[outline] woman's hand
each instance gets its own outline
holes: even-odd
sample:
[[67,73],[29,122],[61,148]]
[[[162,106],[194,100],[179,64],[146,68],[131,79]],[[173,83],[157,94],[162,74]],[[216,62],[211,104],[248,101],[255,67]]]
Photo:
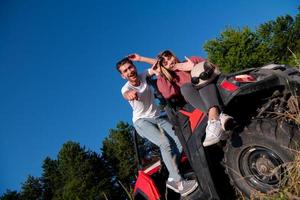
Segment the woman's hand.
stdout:
[[194,64],[189,58],[185,56],[186,62],[188,65],[194,65]]
[[153,71],[151,72],[157,76],[161,74],[161,69],[160,65],[158,61],[157,61],[151,66],[150,70]]
[[173,70],[188,71],[191,71],[193,68],[195,64],[187,57],[185,55],[186,62],[174,64],[176,65],[174,67]]

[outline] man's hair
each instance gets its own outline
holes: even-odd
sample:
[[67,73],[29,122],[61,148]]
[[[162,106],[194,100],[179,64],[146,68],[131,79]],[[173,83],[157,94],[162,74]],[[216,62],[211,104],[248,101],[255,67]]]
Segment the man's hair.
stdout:
[[127,57],[123,58],[122,60],[118,61],[116,65],[116,69],[121,73],[120,68],[121,66],[127,63],[128,63],[134,66],[133,62]]

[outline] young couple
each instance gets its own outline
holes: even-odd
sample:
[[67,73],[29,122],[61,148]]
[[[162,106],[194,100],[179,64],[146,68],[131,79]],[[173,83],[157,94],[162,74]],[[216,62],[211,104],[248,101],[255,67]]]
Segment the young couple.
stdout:
[[[199,184],[194,180],[184,180],[179,172],[177,162],[179,159],[182,149],[180,142],[172,129],[172,126],[166,118],[160,115],[160,111],[154,101],[154,95],[150,85],[146,81],[147,76],[157,75],[157,85],[159,90],[166,99],[175,98],[181,95],[193,106],[207,113],[209,119],[206,131],[206,136],[202,146],[208,146],[219,142],[225,128],[226,123],[231,117],[220,112],[220,104],[217,97],[216,87],[214,83],[208,83],[201,88],[195,89],[191,82],[190,72],[196,64],[203,65],[209,61],[199,57],[188,57],[186,62],[180,63],[176,56],[170,51],[166,50],[158,55],[157,59],[150,58],[141,56],[137,54],[132,54],[117,63],[117,69],[123,78],[127,80],[121,91],[123,96],[129,103],[133,110],[133,124],[138,133],[159,147],[164,162],[169,172],[169,177],[167,181],[167,187],[181,194],[181,196],[186,196],[195,190]],[[144,62],[153,65],[145,72],[139,75],[133,61]]]

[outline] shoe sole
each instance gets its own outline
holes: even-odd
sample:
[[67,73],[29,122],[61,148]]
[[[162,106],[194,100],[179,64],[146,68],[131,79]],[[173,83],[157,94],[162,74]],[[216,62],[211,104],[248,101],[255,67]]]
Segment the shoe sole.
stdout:
[[167,184],[166,187],[172,190],[177,193],[179,193],[179,190],[172,186]]
[[184,193],[180,193],[182,197],[184,197],[190,194],[195,191],[195,190],[198,186],[198,185],[197,181],[196,184],[188,191]]

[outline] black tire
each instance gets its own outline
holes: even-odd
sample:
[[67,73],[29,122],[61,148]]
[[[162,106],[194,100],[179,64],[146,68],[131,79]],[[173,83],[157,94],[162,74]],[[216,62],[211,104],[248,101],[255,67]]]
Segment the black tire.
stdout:
[[[285,168],[282,164],[293,160],[295,151],[290,150],[299,147],[300,141],[300,134],[299,129],[295,126],[288,125],[287,123],[280,123],[270,119],[256,119],[251,121],[251,123],[240,132],[236,131],[233,134],[231,140],[227,142],[225,149],[224,161],[227,173],[231,181],[231,182],[242,195],[250,198],[252,192],[259,191],[265,193],[275,188],[278,188],[280,180],[282,179],[285,173]],[[270,172],[276,168],[275,173]]]

